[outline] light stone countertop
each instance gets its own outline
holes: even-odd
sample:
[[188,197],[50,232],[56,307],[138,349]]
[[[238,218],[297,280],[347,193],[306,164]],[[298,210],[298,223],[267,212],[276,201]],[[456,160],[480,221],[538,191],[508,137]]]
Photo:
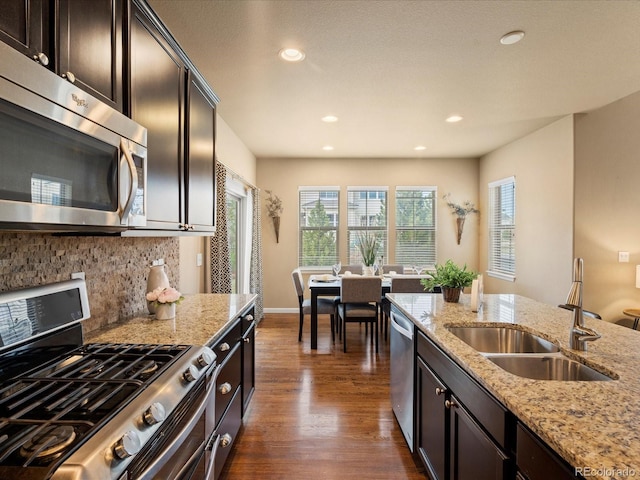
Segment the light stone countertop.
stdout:
[[[470,310],[470,295],[462,295],[460,304],[445,303],[440,294],[399,294],[387,294],[391,302],[412,319],[419,329],[439,346],[573,467],[591,469],[589,477],[602,479],[640,477],[640,332],[600,320],[585,318],[586,325],[601,334],[602,338],[588,344],[588,352],[569,350],[569,334],[572,323],[572,312],[516,295],[485,295],[482,309],[477,314]],[[603,372],[617,376],[618,380],[573,382],[534,380],[510,374],[493,363],[447,330],[445,325],[460,324],[514,323],[559,345],[563,353]]]
[[176,318],[169,320],[156,320],[153,315],[143,314],[137,317],[110,325],[86,334],[84,339],[85,343],[129,343],[211,345],[221,336],[234,319],[255,301],[256,294],[194,294],[185,295],[185,299],[176,307]]

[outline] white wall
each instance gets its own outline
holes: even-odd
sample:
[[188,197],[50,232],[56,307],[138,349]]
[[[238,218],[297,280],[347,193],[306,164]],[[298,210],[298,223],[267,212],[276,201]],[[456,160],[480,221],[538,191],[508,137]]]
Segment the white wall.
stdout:
[[[640,264],[640,223],[638,219],[640,208],[639,186],[640,182],[640,91],[597,110],[576,116],[575,123],[576,151],[575,240],[576,255],[584,258],[584,301],[587,308],[597,312],[605,319],[611,321],[624,318],[622,311],[628,308],[640,308],[640,289],[635,288],[635,267]],[[618,263],[618,251],[630,252],[630,263]]]
[[[479,179],[480,207],[482,218],[479,243],[480,270],[485,273],[485,293],[516,293],[550,304],[564,303],[571,281],[573,244],[573,118],[569,116],[511,143],[481,158]],[[516,176],[516,281],[511,282],[486,276],[488,263],[488,183],[510,176]]]
[[[388,186],[390,197],[394,196],[396,186],[438,186],[437,230],[437,260],[440,264],[450,258],[458,263],[467,263],[469,268],[476,269],[478,264],[477,252],[478,216],[474,214],[467,219],[461,245],[456,244],[455,218],[442,198],[444,193],[451,193],[451,198],[458,203],[468,200],[478,205],[478,159],[364,159],[358,158],[272,159],[260,158],[258,162],[258,186],[263,190],[272,190],[283,202],[284,208],[280,225],[280,241],[276,243],[273,225],[266,213],[263,195],[262,220],[264,291],[264,306],[269,309],[292,308],[298,305],[291,278],[291,271],[298,266],[298,186],[339,186],[341,190],[341,207],[339,247],[342,261],[346,260],[346,193],[347,186]],[[384,263],[394,263],[393,251],[396,239],[390,234],[389,251]],[[390,226],[395,224],[394,200],[390,200],[388,210]]]

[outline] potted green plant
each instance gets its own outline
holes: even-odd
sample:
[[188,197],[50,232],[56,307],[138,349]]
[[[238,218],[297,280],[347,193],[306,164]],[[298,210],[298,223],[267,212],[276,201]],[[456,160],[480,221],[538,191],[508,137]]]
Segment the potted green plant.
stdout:
[[463,267],[457,265],[450,259],[443,265],[435,264],[435,273],[432,273],[431,278],[425,278],[420,281],[425,290],[432,290],[435,286],[440,286],[442,291],[445,302],[450,302],[454,303],[459,301],[460,294],[463,288],[471,286],[473,281],[477,277],[477,273],[467,269],[466,263]]
[[364,234],[359,234],[357,246],[362,258],[363,264],[364,266],[363,273],[373,274],[373,268],[381,242],[380,237],[376,234],[370,234],[366,233]]

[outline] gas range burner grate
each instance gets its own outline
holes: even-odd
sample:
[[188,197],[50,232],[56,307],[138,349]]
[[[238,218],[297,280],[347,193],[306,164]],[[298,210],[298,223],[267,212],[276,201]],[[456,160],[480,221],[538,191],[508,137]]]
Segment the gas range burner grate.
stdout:
[[61,354],[58,350],[54,357],[26,371],[20,375],[0,384],[0,463],[18,465],[47,464],[81,443],[83,438],[104,424],[121,410],[129,401],[161,375],[171,363],[186,352],[190,347],[182,345],[94,344],[87,344]]

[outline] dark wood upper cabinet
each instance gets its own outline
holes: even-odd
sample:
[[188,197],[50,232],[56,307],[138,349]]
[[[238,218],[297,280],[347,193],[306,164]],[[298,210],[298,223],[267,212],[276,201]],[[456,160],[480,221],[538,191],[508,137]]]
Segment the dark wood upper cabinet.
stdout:
[[1,0],[0,5],[0,40],[33,59],[115,109],[123,112],[123,25],[125,0],[42,0]]
[[188,88],[187,119],[187,137],[186,142],[187,154],[186,171],[187,175],[186,190],[186,222],[190,228],[201,230],[213,230],[215,210],[215,172],[214,147],[215,129],[215,106],[206,95],[202,83],[190,74]]
[[183,177],[183,138],[184,96],[186,73],[184,64],[151,20],[136,5],[132,5],[130,32],[130,48],[131,118],[147,128],[148,134],[147,187],[147,198],[148,202],[147,223],[149,228],[177,230],[182,222],[181,207],[184,203],[181,185]]
[[45,65],[49,65],[51,58],[48,39],[49,33],[48,1],[42,0],[1,0],[0,5],[0,40],[33,59],[39,61]]
[[57,73],[97,98],[120,111],[123,110],[122,80],[123,50],[123,0],[58,0],[56,4],[57,16],[55,36],[56,69]]

